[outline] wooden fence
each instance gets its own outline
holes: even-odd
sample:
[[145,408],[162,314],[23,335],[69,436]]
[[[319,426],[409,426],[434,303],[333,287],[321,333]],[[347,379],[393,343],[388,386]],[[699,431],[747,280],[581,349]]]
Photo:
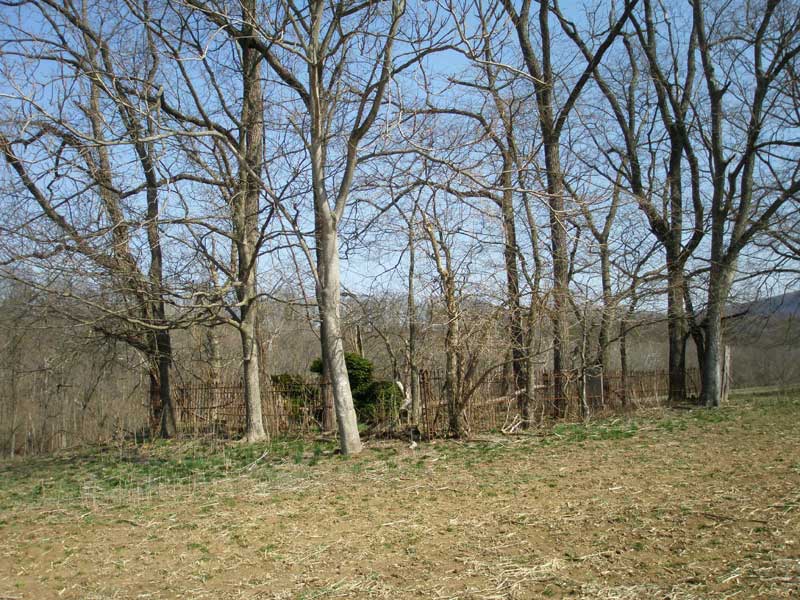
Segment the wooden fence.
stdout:
[[[628,372],[624,378],[619,371],[600,374],[587,373],[585,379],[580,372],[568,372],[565,383],[566,396],[557,396],[551,373],[544,372],[538,375],[533,401],[529,408],[530,419],[536,424],[550,419],[558,407],[565,420],[583,419],[585,413],[595,416],[605,415],[630,409],[658,405],[667,401],[668,377],[665,371]],[[511,431],[522,424],[517,397],[507,392],[505,380],[495,379],[483,382],[467,401],[463,410],[463,421],[468,431],[475,433],[490,431]],[[442,394],[444,378],[440,372],[421,377],[422,406],[421,433],[430,437],[441,437],[448,433],[448,408]],[[699,393],[699,371],[687,370],[687,395],[696,397]]]
[[[587,410],[590,415],[601,415],[664,402],[667,394],[668,377],[665,371],[643,372],[630,372],[624,377],[618,372],[598,374],[571,372],[566,379],[566,397],[557,397],[552,376],[547,372],[539,374],[530,413],[532,422],[538,423],[550,418],[558,405],[564,419],[582,418]],[[243,390],[240,385],[212,386],[178,387],[175,396],[182,432],[192,435],[205,434],[233,436],[242,433],[246,419]],[[262,414],[266,430],[272,435],[302,435],[322,430],[324,422],[324,398],[329,393],[328,386],[316,383],[282,387],[273,385],[262,387]],[[462,417],[468,431],[472,433],[513,430],[521,424],[517,398],[507,390],[507,382],[501,378],[488,378],[477,385],[463,387],[470,396],[465,400]],[[420,376],[421,406],[420,434],[428,439],[448,435],[448,407],[443,395],[444,377],[441,372],[425,371]],[[407,428],[408,415],[399,411],[397,405],[378,406],[372,415],[374,430],[386,433],[401,431]],[[699,388],[699,373],[690,370],[687,374],[687,393],[695,396]],[[330,420],[327,429],[333,428]]]
[[[224,436],[234,436],[242,433],[246,422],[246,410],[242,385],[201,385],[177,388],[175,396],[181,431],[191,435],[208,434]],[[296,386],[279,387],[273,386],[261,387],[262,415],[265,428],[270,435],[305,434],[320,429],[322,407],[321,385],[307,384],[300,389]]]

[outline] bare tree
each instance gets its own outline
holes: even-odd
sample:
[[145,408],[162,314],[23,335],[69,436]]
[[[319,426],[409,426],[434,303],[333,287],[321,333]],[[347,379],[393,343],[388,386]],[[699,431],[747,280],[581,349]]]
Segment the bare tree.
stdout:
[[441,214],[440,200],[437,204],[437,193],[433,192],[428,210],[424,210],[421,214],[424,229],[430,244],[430,250],[438,275],[445,308],[445,378],[443,391],[447,408],[450,434],[455,437],[464,437],[467,431],[463,413],[465,407],[463,389],[463,353],[461,335],[461,312],[458,287],[456,281],[456,267],[452,251],[452,234],[448,229]]
[[[800,5],[789,0],[769,0],[765,3],[742,1],[736,11],[699,1],[693,3],[692,14],[709,106],[708,124],[703,137],[709,157],[711,196],[709,211],[711,220],[710,260],[704,325],[706,340],[702,379],[702,401],[709,407],[720,403],[723,320],[726,304],[736,272],[737,260],[744,249],[786,211],[797,212],[800,189],[800,168],[796,141],[786,134],[798,125],[796,117],[799,98],[793,81],[800,49]],[[727,110],[731,102],[738,110]]]
[[[389,85],[396,74],[412,65],[431,49],[417,50],[415,39],[405,40],[411,54],[398,58],[395,54],[395,44],[406,9],[405,0],[393,0],[387,12],[381,4],[362,4],[313,2],[301,7],[290,0],[264,7],[257,39],[249,42],[260,53],[279,82],[295,97],[301,113],[292,108],[287,118],[303,141],[310,167],[314,217],[315,249],[309,259],[313,266],[321,325],[321,340],[323,359],[332,382],[342,453],[359,453],[361,447],[344,358],[340,308],[341,285],[340,280],[339,231],[348,203],[359,156],[360,147],[380,116]],[[220,8],[192,0],[190,4],[198,9],[212,22],[228,31],[238,31],[238,25]]]
[[[166,182],[157,170],[157,139],[155,117],[147,105],[140,102],[136,91],[153,86],[159,60],[146,37],[143,51],[120,52],[131,39],[90,19],[90,7],[87,3],[23,2],[11,29],[18,34],[4,54],[9,83],[17,93],[7,95],[6,109],[26,116],[12,120],[0,135],[0,148],[10,169],[48,227],[40,230],[37,219],[21,225],[15,232],[32,247],[31,252],[20,252],[5,261],[37,261],[43,267],[57,259],[89,261],[91,269],[76,268],[92,277],[100,273],[111,294],[110,305],[95,297],[83,296],[85,302],[104,311],[109,318],[95,323],[96,328],[139,349],[149,360],[151,414],[164,437],[176,434],[176,417],[170,393],[171,321],[167,314],[164,264],[161,241],[160,191]],[[28,78],[21,81],[16,72],[32,60],[49,62],[55,74],[49,79]],[[36,11],[46,25],[29,32],[25,11]],[[145,235],[146,258],[139,259],[136,249],[139,234]],[[130,184],[129,163],[136,164],[142,181]],[[134,203],[141,199],[145,207],[141,211]],[[92,205],[101,217],[92,218]]]
[[[171,220],[187,233],[175,240],[186,246],[192,259],[202,264],[201,282],[193,282],[191,303],[210,324],[227,324],[235,329],[240,339],[243,389],[246,411],[245,438],[252,443],[267,438],[262,411],[262,377],[267,359],[263,351],[260,305],[264,298],[262,257],[273,251],[271,244],[283,235],[273,228],[278,205],[289,198],[287,191],[297,177],[280,178],[291,147],[267,156],[266,141],[271,133],[264,122],[273,116],[273,102],[265,100],[265,59],[258,47],[262,7],[254,0],[244,0],[233,7],[200,7],[167,2],[161,20],[150,19],[132,3],[130,8],[156,39],[159,53],[171,67],[160,76],[171,83],[148,95],[146,100],[163,113],[162,131],[173,141],[172,152],[193,175],[192,184],[175,191],[182,201],[182,213]],[[209,14],[232,22],[225,30],[228,42],[209,47],[220,31]],[[237,68],[228,69],[232,56]]]
[[[662,245],[666,254],[669,357],[669,396],[671,401],[681,401],[686,395],[685,343],[687,334],[687,318],[684,307],[684,273],[687,262],[702,240],[704,211],[699,182],[699,162],[695,154],[691,136],[693,119],[692,106],[695,96],[695,34],[691,29],[685,40],[680,33],[681,24],[666,16],[659,20],[651,0],[642,0],[643,16],[633,13],[630,18],[634,33],[622,35],[624,59],[601,65],[576,25],[565,17],[557,7],[555,12],[564,31],[580,51],[588,65],[594,65],[593,78],[609,105],[612,119],[621,134],[621,142],[614,141],[603,128],[589,128],[600,132],[593,135],[593,146],[605,156],[610,168],[609,181],[616,181],[621,173],[627,188],[647,217],[651,230]],[[688,211],[684,204],[685,189],[684,176],[687,164],[691,180],[690,193],[694,218],[690,237],[685,240],[684,219]],[[639,98],[649,93],[651,84],[656,115],[640,115]],[[658,176],[662,159],[666,164],[662,193]],[[658,45],[664,38],[668,47],[664,52]],[[643,63],[650,77],[641,78]],[[662,138],[666,138],[666,150],[661,150]],[[642,164],[650,156],[653,164]],[[641,138],[644,133],[649,137],[643,142]],[[661,127],[654,127],[659,120]],[[621,161],[621,168],[614,167]]]
[[594,51],[591,59],[558,106],[559,74],[555,71],[552,53],[554,49],[551,32],[551,10],[558,11],[558,2],[540,2],[534,33],[531,32],[531,0],[523,0],[519,9],[509,0],[502,0],[503,7],[513,23],[525,68],[535,91],[538,122],[542,140],[550,218],[550,237],[553,266],[553,367],[557,402],[555,407],[557,416],[564,413],[566,396],[565,377],[571,351],[569,337],[569,250],[565,207],[564,174],[561,157],[561,137],[568,118],[595,68],[621,32],[637,1],[626,2],[620,16],[614,19]]
[[232,217],[235,235],[238,271],[237,297],[240,305],[241,317],[237,322],[241,339],[244,370],[244,384],[247,413],[246,436],[248,441],[258,441],[267,437],[262,421],[259,358],[259,347],[257,343],[258,303],[257,267],[260,236],[260,217],[261,173],[263,168],[264,104],[261,76],[263,56],[250,44],[257,31],[256,0],[245,0],[241,3],[242,15],[241,35],[236,38],[241,48],[242,74],[242,103],[238,149],[239,169],[237,194],[232,200]]

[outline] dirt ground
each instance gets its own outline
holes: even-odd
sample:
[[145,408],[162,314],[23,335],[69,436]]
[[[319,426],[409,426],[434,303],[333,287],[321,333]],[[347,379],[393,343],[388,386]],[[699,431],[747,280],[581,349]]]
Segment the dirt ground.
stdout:
[[232,598],[436,598],[800,598],[800,396],[740,397],[722,411],[659,410],[587,425],[560,426],[551,432],[459,442],[422,443],[416,450],[402,442],[370,441],[361,457],[344,458],[318,449],[280,458],[265,453],[210,482],[199,476],[176,483],[132,479],[112,489],[86,483],[69,492],[58,487],[59,473],[79,459],[51,463],[17,460],[0,464],[0,599]]

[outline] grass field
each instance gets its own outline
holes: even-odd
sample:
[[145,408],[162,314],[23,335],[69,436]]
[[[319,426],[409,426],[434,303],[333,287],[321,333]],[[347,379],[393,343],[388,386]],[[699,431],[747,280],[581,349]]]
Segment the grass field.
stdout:
[[416,450],[399,441],[370,441],[362,456],[346,458],[334,453],[331,441],[283,441],[265,445],[181,441],[87,449],[51,457],[0,462],[0,599],[229,598],[609,598],[800,598],[800,394],[739,395],[720,411],[659,410],[585,425],[561,425],[550,431],[513,437],[489,436],[469,442],[422,443]]

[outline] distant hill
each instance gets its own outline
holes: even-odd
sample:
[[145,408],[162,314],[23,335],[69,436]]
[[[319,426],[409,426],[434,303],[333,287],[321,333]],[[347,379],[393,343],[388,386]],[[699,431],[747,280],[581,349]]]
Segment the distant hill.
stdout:
[[745,311],[752,316],[787,318],[800,318],[800,291],[787,291],[786,293],[746,303],[737,304],[732,312],[740,312]]
[[727,319],[727,329],[733,343],[743,346],[749,346],[753,348],[778,347],[798,347],[797,340],[800,336],[800,290],[786,293],[746,303],[738,303],[729,307],[728,315],[735,318]]

